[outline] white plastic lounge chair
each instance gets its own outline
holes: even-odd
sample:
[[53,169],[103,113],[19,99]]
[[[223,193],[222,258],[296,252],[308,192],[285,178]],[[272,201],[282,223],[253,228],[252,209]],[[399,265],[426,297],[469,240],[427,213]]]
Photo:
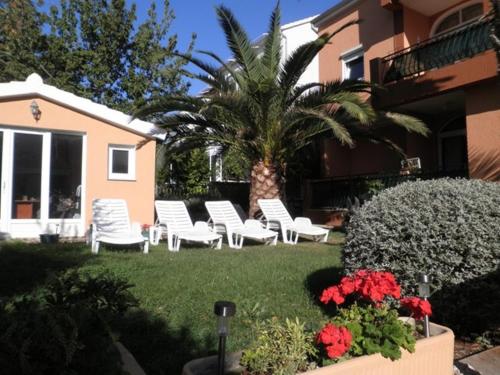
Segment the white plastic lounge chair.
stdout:
[[164,201],[156,200],[155,205],[157,216],[157,226],[166,227],[168,248],[171,251],[179,251],[181,240],[200,242],[215,244],[217,249],[221,249],[222,241],[222,235],[215,233],[209,228],[207,223],[198,221],[193,225],[191,218],[183,201]]
[[263,240],[268,243],[276,246],[278,233],[264,228],[260,222],[256,220],[247,220],[243,223],[230,201],[210,201],[204,203],[209,213],[216,232],[225,232],[227,235],[229,246],[232,248],[240,249],[243,245],[244,238],[249,238],[257,240]]
[[280,199],[259,199],[258,203],[267,222],[267,228],[277,228],[281,229],[283,241],[284,243],[293,244],[297,244],[299,236],[304,235],[311,236],[314,240],[318,240],[321,242],[326,242],[328,238],[329,230],[312,224],[310,219],[305,217],[297,217],[294,221]]
[[119,245],[134,244],[138,243],[145,254],[149,252],[149,240],[142,235],[141,227],[139,223],[130,224],[128,210],[126,201],[121,199],[94,199],[92,204],[93,212],[93,220],[91,226],[92,253],[97,254],[99,250],[99,246],[101,242]]

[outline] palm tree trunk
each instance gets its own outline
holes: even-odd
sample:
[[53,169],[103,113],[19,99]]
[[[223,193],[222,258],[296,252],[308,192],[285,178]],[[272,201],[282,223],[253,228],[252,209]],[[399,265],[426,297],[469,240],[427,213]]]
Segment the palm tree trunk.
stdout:
[[272,165],[266,166],[264,162],[260,161],[253,165],[251,175],[250,188],[249,217],[252,219],[259,210],[258,199],[265,199],[276,198],[280,199],[282,196],[282,177],[278,168]]

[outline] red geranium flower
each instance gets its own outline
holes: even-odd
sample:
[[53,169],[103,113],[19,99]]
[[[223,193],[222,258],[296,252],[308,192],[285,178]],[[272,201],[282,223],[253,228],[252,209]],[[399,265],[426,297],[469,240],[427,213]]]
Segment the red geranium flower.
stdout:
[[354,279],[350,277],[343,277],[341,280],[339,287],[342,294],[347,295],[351,294],[357,291],[357,287],[356,283]]
[[317,342],[325,345],[325,347],[328,357],[332,359],[340,357],[348,351],[351,345],[352,340],[352,336],[350,332],[347,328],[343,327],[339,327],[333,324],[329,323],[318,333]]
[[332,300],[333,301],[337,304],[341,304],[345,301],[345,297],[337,286],[333,286],[328,288],[324,290],[319,300],[325,304],[326,304]]
[[401,306],[409,309],[412,313],[412,315],[415,319],[420,320],[424,318],[424,316],[432,316],[432,309],[429,301],[416,297],[408,297],[400,300]]

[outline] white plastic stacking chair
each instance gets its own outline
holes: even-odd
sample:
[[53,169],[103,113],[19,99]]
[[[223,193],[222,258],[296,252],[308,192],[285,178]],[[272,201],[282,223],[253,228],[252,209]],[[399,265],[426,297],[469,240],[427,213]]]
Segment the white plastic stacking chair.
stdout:
[[241,249],[243,245],[244,238],[250,238],[256,240],[264,240],[267,244],[276,245],[277,241],[278,233],[268,229],[263,228],[262,224],[256,220],[246,220],[244,224],[230,201],[210,201],[204,203],[209,213],[216,232],[225,232],[227,236],[229,246],[232,248]]
[[156,200],[155,205],[158,219],[157,225],[166,227],[167,233],[167,239],[168,249],[172,251],[179,251],[181,240],[191,241],[215,244],[216,249],[221,249],[222,241],[222,235],[216,233],[209,228],[206,222],[197,221],[193,226],[191,218],[183,201],[166,201]]
[[319,240],[321,242],[326,242],[329,234],[329,230],[312,224],[310,219],[305,217],[297,217],[294,221],[280,199],[259,199],[258,203],[267,222],[267,228],[277,228],[281,229],[283,241],[284,243],[293,244],[297,244],[299,236],[305,235],[310,236],[315,240]]
[[92,204],[93,216],[91,227],[92,253],[97,254],[101,242],[106,243],[120,245],[139,244],[144,253],[148,253],[149,249],[149,240],[142,235],[141,227],[139,223],[130,223],[127,205],[126,201],[121,199],[94,199]]

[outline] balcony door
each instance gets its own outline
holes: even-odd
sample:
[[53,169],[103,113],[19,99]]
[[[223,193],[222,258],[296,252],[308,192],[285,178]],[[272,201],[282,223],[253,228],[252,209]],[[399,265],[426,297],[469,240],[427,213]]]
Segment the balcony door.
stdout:
[[443,127],[439,133],[439,156],[440,168],[445,174],[456,175],[460,175],[463,173],[467,173],[468,167],[467,144],[465,128],[465,117],[461,116],[451,121]]

